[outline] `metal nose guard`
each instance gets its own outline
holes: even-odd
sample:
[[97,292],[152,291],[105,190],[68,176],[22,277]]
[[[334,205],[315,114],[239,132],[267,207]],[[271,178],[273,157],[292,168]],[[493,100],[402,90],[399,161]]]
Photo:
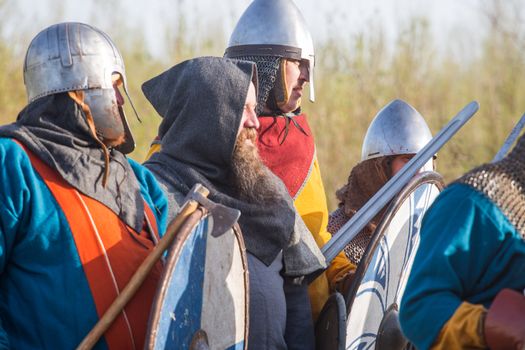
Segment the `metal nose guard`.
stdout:
[[218,203],[215,203],[204,196],[198,192],[193,192],[185,199],[190,199],[194,200],[200,204],[209,211],[213,218],[213,226],[211,234],[214,237],[218,237],[226,232],[236,223],[242,213],[239,210],[233,209]]
[[[124,128],[126,139],[124,143],[116,147],[119,151],[125,154],[128,154],[134,151],[136,145],[134,137],[129,124],[126,116],[122,105],[118,106],[119,112]],[[142,124],[142,121],[138,114],[138,113],[129,94],[126,82],[125,80],[123,83],[123,90],[131,107],[138,121]]]

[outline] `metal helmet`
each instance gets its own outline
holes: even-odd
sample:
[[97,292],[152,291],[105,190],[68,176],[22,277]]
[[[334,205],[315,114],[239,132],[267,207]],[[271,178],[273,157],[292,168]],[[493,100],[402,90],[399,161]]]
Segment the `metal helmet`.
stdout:
[[313,41],[303,16],[292,0],[254,0],[241,16],[231,36],[225,53],[226,57],[234,58],[244,56],[273,56],[308,61],[309,67],[310,99],[313,103],[315,99],[314,86],[314,71],[315,59]]
[[116,102],[116,96],[113,86],[112,74],[116,73],[120,74],[125,92],[132,107],[127,88],[124,64],[121,54],[107,34],[87,24],[71,22],[66,22],[53,25],[43,30],[31,41],[26,54],[24,65],[24,78],[29,104],[41,97],[64,92],[78,90],[84,90],[85,96],[85,103],[90,107],[97,130],[103,137],[116,133],[125,134],[125,142],[117,148],[125,154],[134,150],[135,143],[122,108]]
[[[363,142],[361,160],[363,161],[369,159],[385,156],[408,154],[414,154],[421,150],[433,137],[428,126],[423,118],[417,110],[403,100],[397,99],[392,101],[380,110],[374,118],[368,129]],[[431,161],[428,170],[432,170]],[[423,167],[427,170],[427,164]]]

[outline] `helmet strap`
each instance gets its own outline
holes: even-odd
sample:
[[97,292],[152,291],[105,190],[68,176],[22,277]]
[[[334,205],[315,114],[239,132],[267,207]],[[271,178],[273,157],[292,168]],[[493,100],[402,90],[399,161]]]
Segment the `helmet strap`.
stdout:
[[[131,106],[134,113],[137,119],[141,124],[142,122],[142,121],[136,109],[128,92],[126,85],[125,84],[123,89],[127,98],[128,101]],[[123,115],[122,118],[125,118]]]
[[287,60],[283,58],[280,60],[275,82],[273,90],[273,95],[275,100],[276,106],[280,108],[288,103],[289,95],[288,88],[286,82],[286,70]]

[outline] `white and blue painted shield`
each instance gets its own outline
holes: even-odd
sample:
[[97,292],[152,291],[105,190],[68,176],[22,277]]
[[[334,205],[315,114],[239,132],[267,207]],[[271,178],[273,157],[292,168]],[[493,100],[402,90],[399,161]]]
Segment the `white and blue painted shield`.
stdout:
[[247,342],[248,296],[248,285],[247,262],[244,244],[239,229],[230,228],[223,234],[216,237],[212,235],[213,217],[197,210],[180,230],[169,252],[163,277],[153,306],[145,349],[245,349]]
[[434,172],[425,172],[418,175],[398,194],[389,207],[373,235],[368,247],[357,269],[355,279],[352,286],[345,297],[348,311],[346,327],[345,349],[404,349],[408,344],[401,331],[398,319],[398,309],[419,243],[419,234],[423,215],[443,188],[443,181],[441,176]]

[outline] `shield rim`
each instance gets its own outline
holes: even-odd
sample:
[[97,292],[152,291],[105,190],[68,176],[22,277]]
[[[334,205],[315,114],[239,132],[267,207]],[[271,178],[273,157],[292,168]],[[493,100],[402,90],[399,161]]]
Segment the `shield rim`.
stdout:
[[244,270],[245,292],[245,318],[244,341],[244,350],[248,350],[249,325],[249,311],[250,301],[249,294],[250,296],[249,283],[248,258],[247,259],[246,248],[241,229],[237,221],[232,227],[234,233],[238,240],[240,252],[241,257]]
[[[326,324],[326,320],[323,318],[328,311],[327,306],[333,304],[337,307],[338,315],[338,335],[339,339],[338,346],[336,350],[345,350],[346,342],[346,324],[347,318],[345,301],[343,295],[339,292],[335,290],[329,297],[325,303],[323,308],[315,324],[314,330],[316,337],[316,349],[321,349],[318,340],[320,339],[319,335],[322,335],[322,327]],[[341,310],[342,314],[339,312]]]
[[199,206],[185,221],[183,225],[179,230],[170,248],[159,284],[157,288],[157,292],[150,312],[150,318],[148,324],[148,329],[145,341],[145,348],[149,349],[153,349],[156,343],[158,328],[152,325],[158,325],[160,317],[160,311],[162,307],[162,301],[164,300],[168,287],[167,278],[168,271],[172,271],[174,267],[179,259],[184,243],[197,224],[206,217],[207,212],[203,207]]
[[434,171],[426,171],[416,175],[394,198],[387,207],[386,213],[375,230],[359,264],[353,281],[351,286],[346,294],[346,307],[347,321],[349,317],[357,292],[372,259],[376,248],[384,235],[385,229],[390,223],[397,212],[403,204],[405,199],[418,187],[425,184],[434,184],[438,189],[441,192],[445,186],[443,176]]
[[[156,343],[158,328],[152,325],[158,325],[160,319],[160,311],[162,308],[162,304],[168,289],[168,278],[166,278],[169,271],[173,271],[174,267],[179,260],[182,249],[188,237],[200,222],[209,216],[214,217],[204,207],[199,206],[196,211],[187,218],[175,238],[170,248],[159,284],[157,288],[157,292],[150,311],[150,316],[147,333],[145,339],[145,349],[154,349]],[[249,287],[248,264],[245,245],[239,225],[236,222],[231,228],[237,239],[244,272],[245,300],[245,305],[244,350],[248,350],[249,308]]]

